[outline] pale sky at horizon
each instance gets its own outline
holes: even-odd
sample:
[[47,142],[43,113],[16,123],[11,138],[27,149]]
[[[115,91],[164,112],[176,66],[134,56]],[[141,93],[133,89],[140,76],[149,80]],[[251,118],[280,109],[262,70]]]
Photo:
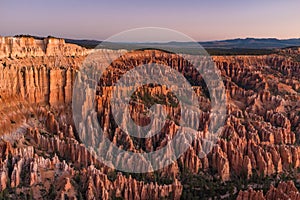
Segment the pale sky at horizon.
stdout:
[[28,34],[40,36],[45,36],[52,35],[58,37],[80,39],[92,39],[103,40],[122,31],[134,28],[154,26],[173,29],[183,33],[198,41],[221,40],[226,39],[251,37],[258,38],[277,38],[281,39],[292,38],[300,38],[300,1],[294,0],[289,0],[285,1],[281,0],[276,1],[266,0],[239,1],[229,0],[217,0],[199,1],[193,0],[188,2],[173,0],[158,1],[158,0],[147,1],[139,0],[123,1],[119,0],[103,1],[89,0],[85,1],[73,0],[54,0],[50,1],[36,0],[19,1],[15,0],[1,0],[0,9],[0,35],[4,36],[20,34]]

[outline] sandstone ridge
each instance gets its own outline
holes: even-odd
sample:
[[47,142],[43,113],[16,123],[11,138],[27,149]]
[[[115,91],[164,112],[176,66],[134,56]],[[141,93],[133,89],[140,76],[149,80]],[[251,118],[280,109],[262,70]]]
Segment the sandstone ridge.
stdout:
[[87,54],[87,50],[81,47],[74,44],[65,43],[65,39],[51,38],[50,37],[43,39],[35,39],[32,37],[0,37],[0,58],[21,58],[28,57],[51,56],[82,56]]

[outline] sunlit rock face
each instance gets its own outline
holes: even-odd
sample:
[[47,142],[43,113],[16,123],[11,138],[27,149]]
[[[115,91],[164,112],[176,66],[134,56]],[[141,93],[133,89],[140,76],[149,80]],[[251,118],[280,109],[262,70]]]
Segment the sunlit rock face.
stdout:
[[[286,54],[298,55],[298,51],[292,50],[276,55],[254,56],[216,56],[212,58],[220,71],[226,90],[227,106],[227,114],[223,129],[217,142],[210,153],[201,158],[197,156],[202,149],[202,140],[207,135],[209,123],[213,123],[210,114],[210,95],[201,75],[192,70],[186,70],[191,65],[179,56],[158,51],[148,50],[132,52],[114,62],[99,81],[94,95],[96,103],[93,114],[85,111],[93,105],[79,92],[73,96],[82,100],[82,114],[95,115],[110,141],[122,149],[134,152],[150,152],[163,148],[179,129],[180,109],[176,98],[168,88],[162,85],[155,85],[138,88],[133,95],[129,108],[132,119],[138,124],[148,124],[150,119],[144,113],[155,103],[161,103],[169,116],[167,123],[158,135],[141,140],[131,137],[114,124],[110,106],[110,102],[113,85],[121,76],[134,67],[151,62],[158,62],[169,66],[178,71],[190,81],[197,96],[201,112],[199,129],[189,149],[172,164],[156,172],[138,175],[119,172],[102,164],[95,153],[85,148],[81,138],[95,138],[98,133],[96,129],[91,135],[83,135],[93,122],[88,120],[79,133],[74,126],[71,107],[75,79],[86,57],[90,51],[77,45],[65,43],[64,39],[48,38],[40,40],[26,37],[0,37],[0,131],[2,138],[0,145],[0,190],[5,192],[8,198],[16,198],[21,195],[30,195],[37,199],[58,199],[68,197],[72,199],[109,199],[117,197],[128,199],[162,199],[180,199],[192,191],[196,194],[199,188],[192,188],[200,182],[194,183],[185,179],[190,174],[195,177],[200,176],[212,182],[216,180],[220,185],[233,182],[235,189],[232,196],[239,199],[299,199],[296,181],[300,160],[299,136],[300,132],[300,64]],[[273,185],[268,186],[266,192],[262,191],[260,179],[270,179],[275,176]],[[238,188],[236,181],[240,179],[248,180],[254,187]],[[281,176],[287,174],[290,180],[277,184]],[[109,56],[114,50],[102,50],[103,56]],[[123,158],[116,157],[117,165],[125,162]],[[185,113],[195,122],[192,113]],[[132,163],[133,167],[145,163]],[[182,148],[179,142],[176,147]],[[221,196],[229,195],[228,191]]]
[[87,54],[87,50],[80,47],[76,45],[72,44],[65,43],[64,39],[52,38],[39,39],[35,39],[31,37],[0,37],[0,58],[26,58],[30,57],[53,56],[83,56]]

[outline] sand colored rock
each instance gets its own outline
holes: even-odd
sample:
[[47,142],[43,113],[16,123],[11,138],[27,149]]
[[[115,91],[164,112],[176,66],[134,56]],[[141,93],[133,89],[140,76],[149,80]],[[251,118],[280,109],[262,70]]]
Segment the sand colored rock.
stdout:
[[[50,38],[44,39],[2,37],[0,45],[0,112],[3,117],[0,120],[1,133],[6,142],[1,142],[0,149],[2,160],[0,164],[0,190],[10,187],[18,189],[21,184],[35,189],[36,198],[42,198],[40,185],[46,192],[50,191],[49,183],[54,184],[57,198],[77,198],[80,193],[87,199],[110,199],[114,196],[126,199],[162,199],[179,199],[184,188],[179,177],[184,170],[194,174],[216,172],[213,176],[225,182],[236,176],[249,179],[255,174],[264,177],[285,173],[289,170],[297,170],[300,165],[300,149],[297,138],[300,133],[299,98],[296,94],[300,92],[300,64],[282,56],[276,55],[254,56],[215,56],[213,59],[221,74],[226,88],[227,106],[227,114],[224,127],[216,144],[211,152],[202,158],[197,157],[203,148],[203,138],[208,135],[208,124],[213,122],[210,115],[210,100],[205,91],[202,77],[193,70],[188,70],[189,64],[177,55],[170,55],[165,52],[147,50],[131,53],[111,65],[112,69],[104,74],[96,94],[96,108],[91,109],[94,91],[83,88],[73,95],[83,104],[77,105],[81,113],[88,116],[85,122],[80,123],[80,130],[75,129],[72,119],[70,107],[73,94],[74,80],[82,63],[89,51],[81,47],[66,43],[61,39]],[[171,183],[165,184],[159,183],[150,178],[147,182],[121,173],[110,175],[116,172],[97,161],[95,154],[78,141],[79,137],[96,146],[97,130],[91,128],[94,124],[93,118],[98,118],[106,136],[119,148],[135,152],[153,151],[164,147],[176,134],[180,127],[178,123],[180,108],[174,106],[176,99],[170,96],[168,87],[158,85],[146,89],[142,87],[136,91],[136,96],[145,95],[153,99],[136,99],[129,107],[132,119],[141,124],[147,124],[149,119],[139,111],[147,111],[147,106],[141,103],[150,104],[157,101],[166,103],[163,107],[169,115],[169,121],[159,134],[144,140],[133,139],[113,124],[110,103],[112,87],[119,77],[134,67],[150,61],[167,64],[199,84],[194,86],[195,93],[199,96],[199,104],[201,108],[199,129],[192,144],[184,154],[180,156],[177,162],[157,172],[159,178],[171,178]],[[238,199],[299,199],[298,192],[293,182],[282,182],[276,187],[272,186],[266,194],[254,189],[239,191]],[[13,137],[4,137],[4,133],[22,135],[19,140],[7,141]],[[103,56],[111,57],[114,52],[120,55],[121,51],[102,50]],[[123,165],[127,158],[119,156],[113,161],[117,165]],[[183,112],[192,122],[197,121],[192,112]],[[132,163],[132,167],[139,166],[146,166],[146,162]],[[178,141],[175,149],[180,149],[185,141]],[[210,95],[219,95],[217,85],[216,92]],[[11,163],[11,175],[8,168]],[[107,157],[111,156],[108,149]],[[22,177],[24,173],[29,175]],[[12,157],[10,162],[8,156]]]

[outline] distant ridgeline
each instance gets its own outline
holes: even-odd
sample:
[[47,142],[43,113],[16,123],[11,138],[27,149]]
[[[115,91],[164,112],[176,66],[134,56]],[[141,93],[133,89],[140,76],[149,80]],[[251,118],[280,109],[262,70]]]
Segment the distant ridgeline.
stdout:
[[[274,38],[268,38],[262,39],[250,38],[242,39],[238,38],[238,39],[223,40],[217,41],[199,42],[199,44],[203,46],[210,55],[263,55],[277,53],[279,49],[284,49],[293,47],[297,49],[300,45],[300,38],[296,39],[285,39],[281,40]],[[74,44],[90,49],[97,48],[120,49],[120,48],[129,50],[134,48],[138,48],[143,49],[143,46],[151,47],[151,45],[157,47],[158,43],[121,43],[123,44],[109,43],[105,42],[105,45],[102,41],[94,40],[84,40],[68,39],[64,39],[66,43],[70,43]],[[166,47],[171,49],[178,48],[180,49],[184,47],[183,53],[193,53],[195,47],[195,43],[181,42],[177,42],[173,42],[163,43],[158,44],[166,48]],[[27,35],[17,35],[14,37],[28,37],[40,40],[46,39],[43,37]],[[55,38],[57,37],[49,36],[45,38]]]
[[[214,55],[262,55],[275,53],[277,52],[275,49],[287,48],[292,47],[300,47],[300,39],[291,39],[281,40],[273,38],[261,39],[249,38],[244,39],[237,39],[217,41],[201,42],[198,43],[205,48],[209,54]],[[101,49],[101,41],[93,40],[80,40],[66,39],[66,42],[76,44],[88,48],[95,48],[98,44]],[[177,42],[170,42],[161,44],[165,47],[175,48],[178,47],[183,46],[188,49],[192,52],[195,47],[193,43]],[[132,43],[128,44],[122,44],[122,48],[131,49],[133,44]],[[109,48],[118,50],[119,46],[111,43]],[[154,43],[147,43],[147,46],[152,45],[158,46]],[[141,46],[146,45],[144,44],[140,43],[135,45],[135,47],[140,45]],[[108,46],[107,44],[102,47]]]

